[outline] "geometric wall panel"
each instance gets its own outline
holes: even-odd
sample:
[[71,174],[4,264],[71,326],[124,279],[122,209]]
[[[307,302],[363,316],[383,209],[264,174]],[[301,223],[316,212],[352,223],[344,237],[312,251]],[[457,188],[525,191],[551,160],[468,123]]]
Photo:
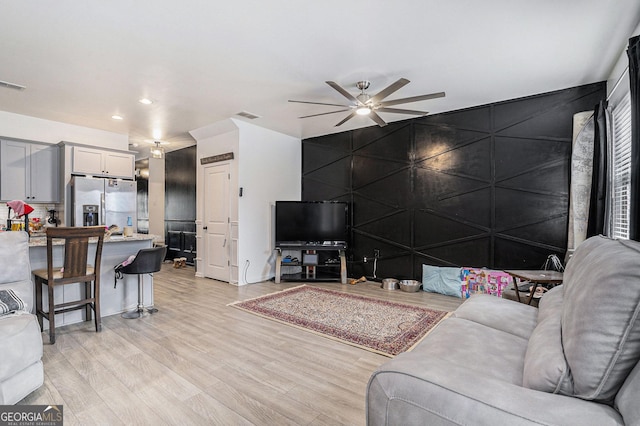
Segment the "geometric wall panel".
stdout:
[[496,188],[495,193],[495,217],[497,229],[504,230],[523,225],[535,223],[565,214],[568,208],[567,197],[552,196],[545,194],[500,188]]
[[456,266],[471,265],[481,267],[489,265],[490,259],[489,259],[491,239],[488,237],[482,237],[471,241],[453,242],[449,244],[419,250],[418,252],[424,259],[429,259],[423,263],[435,265],[445,266],[443,265]]
[[347,156],[326,165],[322,168],[311,172],[305,175],[305,179],[316,180],[326,185],[330,185],[347,190],[350,188],[351,164],[351,157]]
[[367,144],[354,150],[354,154],[361,156],[369,156],[375,158],[408,162],[410,159],[412,129],[410,125],[405,125],[400,127],[393,132],[386,134],[371,141]]
[[416,168],[415,173],[414,192],[420,206],[424,206],[436,208],[441,202],[487,187],[488,183],[478,180],[435,171]]
[[488,234],[488,229],[483,228],[466,224],[444,216],[437,215],[433,213],[418,210],[415,211],[414,240],[414,247],[419,250],[421,247],[442,244],[448,241],[453,241]]
[[400,171],[385,178],[358,188],[357,193],[370,199],[375,200],[393,205],[400,209],[408,208],[411,201],[411,194],[410,179],[411,175],[410,170],[404,170]]
[[412,233],[411,224],[410,212],[406,211],[402,211],[394,215],[382,218],[374,222],[370,222],[366,224],[358,226],[354,226],[354,230],[375,236],[383,240],[396,243],[405,246],[410,246]]
[[417,159],[422,159],[441,154],[458,146],[473,142],[487,137],[489,135],[485,132],[480,132],[455,128],[450,126],[424,125],[419,124],[415,126],[415,155]]
[[569,165],[566,161],[560,162],[556,162],[534,169],[529,169],[513,177],[500,179],[496,184],[501,187],[510,188],[526,191],[526,190],[550,193],[554,193],[557,195],[567,195],[569,175]]
[[324,183],[316,179],[308,179],[304,176],[302,179],[302,189],[303,195],[302,199],[308,201],[320,201],[324,200],[331,201],[335,201],[344,196],[349,194],[348,190]]
[[566,216],[562,216],[553,218],[529,225],[523,225],[513,228],[495,231],[497,236],[507,236],[519,239],[519,240],[533,242],[548,246],[562,247],[565,242],[563,232],[558,232],[558,230],[566,229],[568,225],[568,221]]
[[371,158],[358,155],[354,155],[353,157],[353,187],[358,188],[385,177],[398,171],[407,168],[408,164],[406,162],[392,161],[388,159]]
[[353,223],[358,224],[363,224],[367,222],[381,218],[394,213],[398,211],[397,207],[392,205],[368,199],[357,194],[353,194],[352,200],[351,212],[353,216]]
[[491,137],[486,137],[472,143],[449,150],[416,163],[418,167],[470,177],[489,182],[491,178]]
[[345,157],[350,155],[350,151],[334,150],[330,149],[327,147],[314,144],[308,144],[302,154],[302,164],[303,170],[310,171],[323,167]]
[[497,180],[501,180],[513,176],[515,176],[525,171],[538,169],[552,162],[561,162],[569,156],[571,151],[571,141],[554,141],[534,139],[518,138],[512,138],[497,136],[495,138],[495,175]]
[[[376,277],[421,278],[421,264],[469,266],[497,268],[539,268],[550,253],[564,256],[567,236],[569,179],[573,114],[593,109],[606,95],[606,84],[602,82],[440,114],[309,139],[302,140],[302,200],[334,199],[350,201],[350,246],[348,252],[348,273],[353,276],[373,276],[373,250],[379,250],[381,256],[377,263]],[[364,264],[365,255],[370,261]]]
[[492,225],[492,189],[489,187],[475,191],[466,193],[440,201],[437,205],[439,213],[444,214],[451,218],[454,218],[462,223],[467,223],[490,229]]

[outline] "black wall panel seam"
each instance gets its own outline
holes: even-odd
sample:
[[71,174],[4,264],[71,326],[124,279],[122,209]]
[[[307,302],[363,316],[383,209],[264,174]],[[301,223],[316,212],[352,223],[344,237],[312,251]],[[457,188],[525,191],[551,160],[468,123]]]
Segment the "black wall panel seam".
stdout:
[[[496,234],[496,238],[497,238],[514,242],[517,242],[524,245],[544,249],[550,252],[554,252],[564,250],[564,248],[542,243],[515,237],[505,234]],[[542,262],[540,266],[542,266]]]

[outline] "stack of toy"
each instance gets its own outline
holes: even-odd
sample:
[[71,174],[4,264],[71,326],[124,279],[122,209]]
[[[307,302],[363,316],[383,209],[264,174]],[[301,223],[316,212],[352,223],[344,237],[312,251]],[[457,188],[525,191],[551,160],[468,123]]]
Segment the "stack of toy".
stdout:
[[512,277],[505,272],[478,268],[464,267],[461,270],[461,298],[469,298],[471,294],[481,293],[493,295],[501,297],[504,290],[512,281]]

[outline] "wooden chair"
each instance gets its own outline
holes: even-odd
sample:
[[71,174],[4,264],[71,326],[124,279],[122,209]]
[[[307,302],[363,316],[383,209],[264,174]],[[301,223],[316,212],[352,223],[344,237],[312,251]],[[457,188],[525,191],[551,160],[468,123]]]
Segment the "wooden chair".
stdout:
[[[47,247],[47,269],[34,270],[36,293],[36,312],[41,331],[43,330],[43,317],[49,321],[49,335],[51,344],[55,344],[55,315],[61,313],[85,308],[85,320],[91,320],[91,310],[94,310],[96,332],[101,331],[100,303],[100,271],[101,257],[105,231],[104,226],[92,226],[90,227],[50,227],[46,229]],[[54,287],[70,283],[84,283],[84,299],[63,302],[58,304],[54,304]],[[64,239],[64,260],[63,268],[53,265],[53,255],[54,239]],[[97,238],[93,265],[88,264],[90,238]],[[42,294],[43,284],[48,286],[48,312],[43,311]],[[91,282],[93,282],[93,292],[91,288]]]

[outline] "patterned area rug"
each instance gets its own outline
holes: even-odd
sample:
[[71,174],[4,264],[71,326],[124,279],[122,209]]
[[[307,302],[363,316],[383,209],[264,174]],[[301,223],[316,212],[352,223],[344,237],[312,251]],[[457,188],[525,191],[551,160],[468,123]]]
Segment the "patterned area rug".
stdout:
[[433,310],[421,307],[340,292],[306,285],[296,287],[250,300],[234,302],[229,305],[258,315],[309,331],[349,344],[391,357],[409,350],[443,319],[448,316],[447,312]]

